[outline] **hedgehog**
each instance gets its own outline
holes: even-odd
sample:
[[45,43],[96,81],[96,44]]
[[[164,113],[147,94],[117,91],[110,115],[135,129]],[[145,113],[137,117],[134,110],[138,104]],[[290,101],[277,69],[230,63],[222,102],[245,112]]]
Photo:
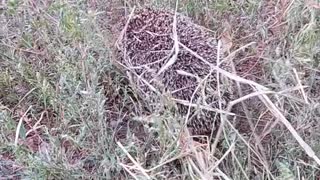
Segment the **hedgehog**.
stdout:
[[[225,80],[220,82],[221,97],[218,96],[217,89],[217,79],[216,72],[212,70],[209,64],[216,65],[218,52],[218,42],[211,31],[201,26],[196,24],[188,17],[170,10],[158,9],[148,7],[135,10],[129,17],[122,18],[116,27],[116,32],[121,32],[116,44],[116,63],[125,71],[133,86],[135,86],[141,96],[145,98],[149,97],[147,101],[150,105],[159,102],[158,95],[169,94],[177,103],[177,108],[180,115],[184,117],[188,114],[188,103],[205,105],[214,108],[219,108],[218,101],[222,102],[222,108],[225,108],[231,97],[231,91],[228,84]],[[199,110],[199,108],[191,108],[187,125],[192,135],[209,135],[215,130],[219,119],[219,113],[206,110]],[[175,31],[179,44],[179,49],[177,54],[175,54],[175,42],[173,34]],[[230,69],[228,63],[221,63],[219,67],[226,70]],[[174,56],[175,60],[173,64],[164,68]],[[201,60],[195,56],[195,53],[203,58],[205,61]]]

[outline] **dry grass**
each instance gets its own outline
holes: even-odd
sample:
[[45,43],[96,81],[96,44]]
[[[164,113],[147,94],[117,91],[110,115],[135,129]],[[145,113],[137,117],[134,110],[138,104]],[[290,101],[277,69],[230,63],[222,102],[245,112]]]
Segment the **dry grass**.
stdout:
[[[127,0],[125,5],[107,0],[83,1],[19,1],[9,0],[0,2],[0,179],[166,179],[319,179],[320,135],[318,131],[320,127],[320,62],[320,5],[316,0],[244,1],[209,1],[183,0],[179,1],[178,11],[192,17],[194,21],[214,31],[223,45],[226,56],[218,61],[231,61],[234,65],[234,72],[227,72],[213,65],[213,72],[237,83],[238,99],[234,99],[226,109],[214,109],[205,105],[199,106],[185,102],[180,102],[208,110],[221,112],[222,120],[219,136],[206,143],[194,142],[183,126],[177,123],[180,117],[175,116],[170,109],[163,109],[161,105],[155,112],[146,112],[144,103],[130,87],[125,76],[112,65],[111,41],[109,28],[112,21],[109,10],[148,5],[175,8],[176,1],[166,0],[133,1]],[[169,99],[164,102],[171,104]]]

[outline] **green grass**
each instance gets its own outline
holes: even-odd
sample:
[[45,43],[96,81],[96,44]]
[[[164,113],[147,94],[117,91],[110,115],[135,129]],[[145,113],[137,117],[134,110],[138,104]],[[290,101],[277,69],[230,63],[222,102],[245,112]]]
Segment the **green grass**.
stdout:
[[[98,0],[96,7],[92,1],[20,1],[10,0],[0,5],[0,179],[126,179],[147,179],[148,175],[152,179],[198,179],[215,176],[224,179],[252,179],[256,177],[260,179],[319,179],[319,167],[312,158],[308,157],[304,149],[297,143],[296,139],[281,122],[271,127],[275,119],[272,115],[264,118],[265,124],[257,121],[266,108],[251,101],[246,102],[249,114],[244,115],[245,121],[241,121],[244,130],[239,129],[239,123],[233,123],[234,127],[228,124],[223,128],[223,138],[216,149],[198,148],[189,143],[179,133],[181,126],[171,111],[160,109],[154,112],[146,112],[144,105],[128,84],[125,76],[111,64],[112,52],[110,48],[110,33],[107,29],[109,14],[102,11],[111,8],[117,8],[117,3],[107,6],[109,0]],[[231,25],[229,31],[233,44],[231,52],[251,42],[256,42],[258,46],[251,46],[237,53],[233,59],[236,65],[259,58],[263,71],[259,77],[247,77],[278,92],[292,88],[298,85],[295,69],[302,85],[307,86],[304,90],[308,101],[307,105],[300,90],[288,91],[280,95],[269,95],[273,102],[289,121],[306,143],[320,156],[319,127],[320,123],[320,75],[319,71],[320,53],[320,10],[308,5],[302,0],[291,2],[287,4],[259,1],[203,1],[187,0],[180,3],[179,10],[193,18],[196,22],[216,31],[218,36],[226,29],[225,21]],[[154,1],[145,2],[157,6],[174,6],[175,1]],[[260,142],[255,141],[254,134],[260,134],[269,132],[267,137]],[[273,17],[282,18],[281,24],[276,24]],[[223,158],[217,168],[209,169]],[[254,130],[249,127],[250,122],[258,128]],[[136,5],[136,1],[127,1],[131,6]],[[17,130],[18,141],[14,142]],[[141,167],[135,166],[134,162],[138,163]],[[20,121],[21,128],[17,129]]]

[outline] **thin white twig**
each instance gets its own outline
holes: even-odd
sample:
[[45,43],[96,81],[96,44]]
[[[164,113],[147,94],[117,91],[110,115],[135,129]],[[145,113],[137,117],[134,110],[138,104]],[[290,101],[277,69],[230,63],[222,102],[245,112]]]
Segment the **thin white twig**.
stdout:
[[235,142],[233,142],[229,148],[220,159],[216,162],[215,162],[214,166],[210,168],[210,171],[215,170],[219,165],[226,157],[233,149],[234,151]]
[[20,131],[22,124],[23,121],[25,117],[32,107],[33,106],[29,106],[29,107],[22,116],[19,121],[17,127],[15,137],[14,145],[17,146],[18,144],[18,142]]
[[[220,138],[225,122],[224,116],[221,113],[219,114],[220,118],[220,124],[214,141],[212,147],[212,154],[214,154]],[[222,110],[222,102],[220,88],[220,74],[217,70],[216,75],[217,83],[218,101],[219,109]],[[217,56],[216,63],[218,68],[219,68],[220,62],[220,54],[221,42],[219,39],[218,43],[217,52]]]
[[144,168],[134,159],[124,147],[119,141],[117,143],[118,145],[122,150],[135,165],[141,172],[143,175],[149,179],[151,179],[151,177],[146,173]]
[[131,169],[130,171],[125,164],[121,163],[118,163],[133,177],[133,178],[137,180],[139,180],[138,176],[137,178],[136,176],[132,171],[131,173]]
[[265,94],[259,96],[260,98],[268,108],[275,116],[281,120],[281,121],[286,127],[290,132],[294,138],[298,141],[299,145],[302,147],[309,157],[310,157],[315,160],[315,161],[319,166],[320,164],[320,160],[312,149],[302,138],[293,127],[291,124],[284,116],[280,111]]
[[300,90],[304,99],[306,104],[309,104],[308,99],[305,92],[300,80],[297,72],[295,68],[293,68],[293,71],[296,77],[298,85],[299,88],[300,86]]
[[173,21],[173,31],[174,47],[174,54],[164,66],[162,67],[161,68],[157,74],[157,76],[158,76],[167,69],[175,63],[178,57],[179,49],[179,44],[177,30],[177,6],[176,8]]
[[204,105],[200,105],[192,103],[189,101],[178,99],[173,98],[171,99],[178,103],[184,105],[191,107],[198,108],[205,110],[219,113],[224,114],[231,115],[229,116],[233,116],[236,114],[226,111],[215,108],[213,108],[209,106]]

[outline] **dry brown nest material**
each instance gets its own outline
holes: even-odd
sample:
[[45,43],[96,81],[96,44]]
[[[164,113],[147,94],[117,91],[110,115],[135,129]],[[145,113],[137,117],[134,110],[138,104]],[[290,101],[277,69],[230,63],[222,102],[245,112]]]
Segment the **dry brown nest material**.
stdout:
[[[231,96],[230,86],[225,79],[219,78],[218,82],[216,72],[212,70],[210,65],[214,66],[219,62],[221,69],[229,69],[228,64],[224,62],[220,63],[221,59],[218,56],[218,42],[214,37],[213,33],[206,29],[193,23],[192,20],[183,15],[166,10],[162,10],[149,8],[141,8],[143,9],[133,10],[131,14],[122,20],[115,26],[113,33],[119,35],[116,45],[116,64],[122,68],[126,73],[132,84],[140,95],[147,103],[149,108],[152,110],[163,100],[164,95],[177,104],[177,108],[180,115],[184,116],[188,115],[187,127],[190,129],[192,134],[202,135],[211,133],[214,129],[215,123],[219,121],[219,113],[209,110],[199,110],[198,105],[214,108],[225,108]],[[188,111],[190,103],[194,106]],[[200,60],[197,56],[201,56],[203,60]]]

